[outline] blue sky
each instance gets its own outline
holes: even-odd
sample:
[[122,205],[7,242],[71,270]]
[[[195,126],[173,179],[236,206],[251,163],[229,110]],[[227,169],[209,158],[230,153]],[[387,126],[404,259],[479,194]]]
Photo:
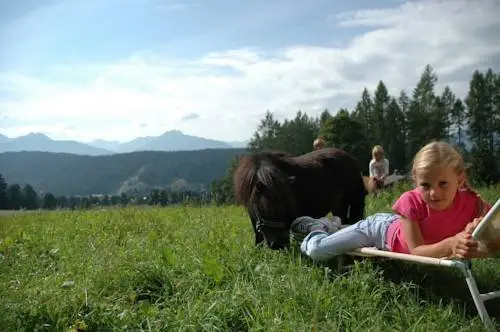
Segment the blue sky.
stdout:
[[8,51],[1,54],[0,68],[36,73],[44,66],[62,63],[71,64],[82,62],[103,62],[119,60],[139,51],[150,51],[169,57],[193,59],[209,52],[246,47],[255,47],[267,49],[277,49],[297,44],[326,46],[338,41],[347,41],[357,32],[350,29],[333,29],[327,19],[329,15],[354,10],[358,7],[368,8],[389,6],[392,1],[339,1],[323,0],[307,2],[300,0],[284,0],[270,1],[266,0],[240,1],[192,1],[178,2],[162,0],[88,0],[75,1],[40,0],[21,3],[10,2],[1,5],[7,8],[1,16],[2,45],[8,45]]
[[381,78],[396,95],[400,89],[412,90],[424,66],[429,63],[438,71],[440,87],[448,83],[458,95],[463,96],[473,70],[490,67],[499,72],[500,49],[498,45],[500,6],[496,0],[468,1],[347,1],[319,0],[307,2],[296,0],[210,1],[124,0],[27,0],[20,2],[4,1],[0,5],[0,132],[12,137],[40,131],[55,139],[74,139],[82,141],[101,139],[127,141],[139,136],[156,135],[175,128],[189,134],[223,140],[246,140],[252,135],[266,110],[273,111],[279,119],[293,117],[299,108],[314,116],[327,106],[333,113],[341,107],[352,108],[366,85],[371,91]]

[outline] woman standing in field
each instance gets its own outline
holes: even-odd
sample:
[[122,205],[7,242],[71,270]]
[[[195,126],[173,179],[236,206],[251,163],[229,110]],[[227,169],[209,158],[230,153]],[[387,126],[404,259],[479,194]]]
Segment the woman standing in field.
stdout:
[[307,217],[297,218],[291,225],[293,236],[302,240],[300,247],[302,252],[314,260],[325,260],[342,253],[363,247],[375,247],[381,250],[439,258],[445,257],[458,259],[489,256],[500,251],[500,238],[486,247],[479,247],[477,242],[472,239],[471,234],[481,219],[491,207],[468,185],[463,158],[452,146],[444,142],[433,142],[423,147],[415,156],[412,169],[413,177],[417,187],[402,194],[392,207],[394,213],[377,213],[338,231],[338,225],[324,218],[318,219]]

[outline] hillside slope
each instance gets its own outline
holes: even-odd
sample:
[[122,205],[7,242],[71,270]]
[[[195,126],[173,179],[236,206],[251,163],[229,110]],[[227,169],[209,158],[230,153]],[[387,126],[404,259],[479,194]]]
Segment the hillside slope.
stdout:
[[237,155],[245,153],[245,149],[206,149],[208,150],[167,152],[159,151],[146,151],[100,156],[88,156],[60,153],[38,152],[8,152],[0,154],[0,174],[3,174],[8,183],[31,184],[37,191],[50,192],[57,195],[116,194],[137,190],[141,192],[147,192],[153,188],[163,188],[168,187],[182,179],[186,181],[190,190],[199,190],[208,187],[213,180],[224,177],[232,159]]

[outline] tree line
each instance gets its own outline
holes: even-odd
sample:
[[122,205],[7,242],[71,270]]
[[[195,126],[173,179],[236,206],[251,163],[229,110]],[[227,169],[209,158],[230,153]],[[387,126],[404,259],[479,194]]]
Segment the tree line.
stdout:
[[9,185],[5,180],[2,174],[0,174],[0,210],[21,210],[19,209],[35,210],[40,208],[49,209],[55,209],[57,204],[57,200],[51,193],[47,193],[41,196],[40,196],[30,184],[25,184],[22,188],[19,184],[15,183]]
[[0,210],[36,210],[41,209],[45,210],[66,209],[74,210],[77,209],[89,209],[99,207],[122,207],[130,205],[139,205],[162,206],[181,204],[209,204],[215,201],[216,197],[209,191],[193,191],[189,190],[179,191],[175,191],[168,188],[160,189],[154,189],[147,193],[134,192],[117,195],[98,194],[86,195],[56,196],[49,192],[38,194],[31,184],[26,184],[22,187],[18,184],[14,183],[9,185],[6,181],[2,174],[0,174]]
[[[472,74],[467,94],[462,100],[447,86],[439,93],[435,90],[439,78],[431,65],[426,65],[415,87],[409,92],[403,89],[395,96],[390,94],[386,84],[380,79],[372,95],[366,86],[361,92],[360,99],[351,111],[342,107],[334,116],[326,108],[318,117],[313,117],[300,110],[296,114],[295,118],[278,121],[270,111],[266,112],[248,145],[248,153],[268,149],[283,151],[295,155],[306,153],[312,151],[312,142],[318,137],[324,138],[328,146],[341,148],[357,158],[366,176],[368,173],[368,164],[371,158],[371,150],[374,145],[382,145],[390,162],[391,172],[398,170],[402,173],[409,173],[414,154],[424,145],[433,140],[444,140],[450,142],[462,152],[468,164],[472,165],[469,170],[469,177],[475,185],[491,185],[500,182],[500,73],[495,73],[491,68],[483,72],[476,69]],[[220,203],[232,203],[234,199],[232,191],[232,178],[240,156],[236,156],[229,166],[226,176],[212,183],[212,190]]]

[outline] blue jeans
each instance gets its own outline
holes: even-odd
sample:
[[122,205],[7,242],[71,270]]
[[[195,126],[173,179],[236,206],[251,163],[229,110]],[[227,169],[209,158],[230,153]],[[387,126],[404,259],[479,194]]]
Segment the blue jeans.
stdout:
[[376,213],[354,224],[344,228],[332,234],[321,231],[314,231],[307,235],[302,242],[300,247],[302,252],[315,261],[327,260],[335,256],[358,248],[367,247],[375,247],[381,250],[387,250],[386,245],[386,235],[389,225],[393,222],[398,219],[399,215],[388,213]]

